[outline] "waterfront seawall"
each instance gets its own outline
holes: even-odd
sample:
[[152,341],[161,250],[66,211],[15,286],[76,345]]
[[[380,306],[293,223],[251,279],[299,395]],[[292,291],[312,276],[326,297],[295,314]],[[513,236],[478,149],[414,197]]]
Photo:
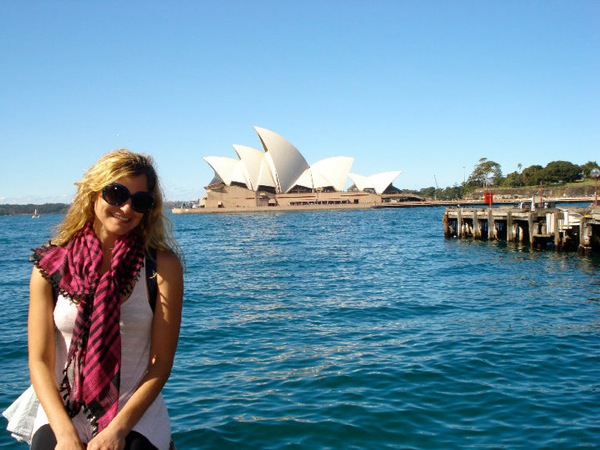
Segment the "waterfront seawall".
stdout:
[[[170,210],[174,214],[192,214],[237,213],[276,212],[303,211],[330,210],[353,210],[399,208],[426,207],[453,206],[458,207],[467,205],[473,207],[482,207],[487,204],[482,200],[460,199],[462,200],[434,200],[412,201],[400,201],[368,202],[355,204],[353,203],[321,203],[289,205],[251,206],[227,207],[193,207],[188,204],[187,206],[175,207]],[[586,197],[579,197],[575,198],[551,198],[546,200],[555,203],[579,203],[592,201],[593,199]],[[515,205],[516,201],[515,199],[504,201],[497,201],[494,205]]]

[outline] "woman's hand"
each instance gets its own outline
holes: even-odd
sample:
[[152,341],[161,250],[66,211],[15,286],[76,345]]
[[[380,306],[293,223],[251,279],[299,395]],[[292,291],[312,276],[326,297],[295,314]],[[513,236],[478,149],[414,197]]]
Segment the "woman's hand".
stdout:
[[66,433],[60,436],[56,436],[57,440],[57,444],[54,450],[84,450],[85,448],[78,435],[76,431],[75,433]]
[[87,445],[87,450],[123,450],[125,447],[125,435],[109,425],[108,427],[96,435]]

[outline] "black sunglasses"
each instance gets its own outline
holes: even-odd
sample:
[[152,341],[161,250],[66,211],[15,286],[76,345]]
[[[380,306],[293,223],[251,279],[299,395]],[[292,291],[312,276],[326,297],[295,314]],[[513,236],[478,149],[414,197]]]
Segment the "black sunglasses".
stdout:
[[102,189],[102,198],[109,204],[113,206],[121,206],[126,203],[128,199],[131,199],[131,206],[133,210],[139,213],[145,213],[150,211],[154,204],[154,200],[153,195],[149,192],[144,192],[142,191],[131,194],[127,187],[118,183],[111,183]]

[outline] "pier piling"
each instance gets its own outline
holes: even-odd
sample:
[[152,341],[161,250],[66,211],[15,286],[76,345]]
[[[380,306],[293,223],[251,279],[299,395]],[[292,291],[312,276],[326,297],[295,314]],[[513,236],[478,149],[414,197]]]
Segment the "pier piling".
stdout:
[[481,240],[503,240],[510,242],[526,243],[532,248],[543,248],[552,247],[559,250],[600,251],[600,208],[565,207],[539,208],[535,210],[523,209],[514,207],[478,208],[449,207],[445,211],[443,219],[444,227],[444,234],[446,238],[469,238]]

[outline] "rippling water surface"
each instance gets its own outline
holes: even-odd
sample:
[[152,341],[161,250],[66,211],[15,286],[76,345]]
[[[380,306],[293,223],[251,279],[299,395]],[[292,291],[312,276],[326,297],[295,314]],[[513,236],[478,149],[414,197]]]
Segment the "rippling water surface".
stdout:
[[[186,254],[186,288],[183,326],[175,369],[165,390],[178,449],[278,449],[397,448],[405,449],[496,448],[600,448],[600,259],[568,253],[540,252],[506,244],[443,239],[442,208],[416,208],[391,210],[172,216],[176,235]],[[0,300],[1,410],[28,386],[26,359],[26,320],[29,247],[43,243],[60,216],[47,216],[35,221],[27,217],[0,217]],[[0,448],[21,448],[4,432],[0,434]]]

